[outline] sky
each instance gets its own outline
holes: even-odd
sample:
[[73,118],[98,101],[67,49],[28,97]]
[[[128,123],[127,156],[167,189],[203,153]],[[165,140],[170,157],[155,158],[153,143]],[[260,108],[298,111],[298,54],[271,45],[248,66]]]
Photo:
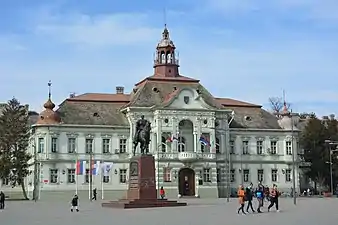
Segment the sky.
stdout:
[[135,83],[153,74],[153,54],[166,22],[172,38],[180,55],[180,73],[185,76],[196,78],[215,96],[232,98],[262,105],[269,110],[268,97],[281,97],[285,89],[286,101],[290,102],[294,112],[314,112],[318,115],[338,114],[338,79],[336,78],[338,69],[338,1],[334,0],[182,0],[161,1],[153,0],[132,1],[102,0],[98,1],[86,0],[13,0],[0,2],[0,102],[5,102],[13,97],[18,98],[21,103],[30,105],[31,110],[41,111],[48,96],[48,81],[52,80],[52,100],[58,105],[72,93],[80,94],[90,92],[115,93],[115,86],[124,86],[127,92],[131,91]]

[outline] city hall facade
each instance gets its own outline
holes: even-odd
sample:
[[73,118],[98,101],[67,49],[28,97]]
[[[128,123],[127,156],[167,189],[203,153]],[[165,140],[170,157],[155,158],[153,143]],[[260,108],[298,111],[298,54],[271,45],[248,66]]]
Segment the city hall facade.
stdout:
[[[76,161],[83,161],[103,164],[112,163],[111,171],[93,176],[92,188],[97,188],[99,195],[103,189],[105,199],[118,198],[123,197],[128,187],[129,160],[132,155],[133,141],[136,121],[143,115],[151,124],[151,142],[148,150],[155,156],[158,187],[163,185],[169,197],[185,196],[208,197],[225,197],[229,191],[235,190],[239,184],[262,183],[269,186],[276,183],[281,190],[290,191],[293,178],[299,188],[299,171],[296,165],[296,178],[292,176],[292,154],[297,155],[298,131],[296,121],[285,108],[278,117],[264,110],[261,106],[232,99],[215,97],[196,79],[183,76],[179,74],[179,61],[175,52],[175,46],[169,35],[168,29],[165,27],[160,41],[157,45],[154,63],[154,74],[138,82],[130,93],[125,93],[123,86],[116,87],[116,93],[88,93],[80,95],[73,95],[63,101],[56,110],[50,96],[44,106],[45,110],[41,112],[33,126],[29,151],[34,155],[33,160],[32,173],[27,179],[27,186],[30,194],[34,187],[39,190],[41,196],[60,192],[87,194],[89,189],[89,166],[82,175],[76,175]],[[184,190],[186,181],[190,184],[188,190]]]

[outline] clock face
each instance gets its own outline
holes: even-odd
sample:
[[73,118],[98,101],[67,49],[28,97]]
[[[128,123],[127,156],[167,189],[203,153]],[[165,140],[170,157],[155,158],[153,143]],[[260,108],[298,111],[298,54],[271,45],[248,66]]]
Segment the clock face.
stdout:
[[130,165],[130,176],[137,176],[138,174],[138,162],[131,162]]

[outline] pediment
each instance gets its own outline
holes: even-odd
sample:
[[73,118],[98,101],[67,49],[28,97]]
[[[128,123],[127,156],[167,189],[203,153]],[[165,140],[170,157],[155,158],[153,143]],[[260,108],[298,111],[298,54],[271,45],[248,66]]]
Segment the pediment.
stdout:
[[172,108],[191,109],[211,109],[212,107],[207,104],[202,97],[198,94],[196,90],[188,88],[185,88],[181,90],[172,97],[171,101],[164,107],[167,108]]

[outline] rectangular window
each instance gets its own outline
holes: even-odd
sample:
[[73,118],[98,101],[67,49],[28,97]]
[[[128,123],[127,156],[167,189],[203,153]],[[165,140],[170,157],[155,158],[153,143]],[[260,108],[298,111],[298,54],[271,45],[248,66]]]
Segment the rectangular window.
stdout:
[[109,153],[110,151],[110,139],[102,139],[102,153],[105,154]]
[[56,153],[57,151],[58,146],[57,143],[58,139],[56,138],[52,138],[51,141],[51,151],[52,153]]
[[271,141],[270,144],[270,154],[274,154],[273,155],[277,154],[277,141]]
[[263,141],[257,141],[256,145],[257,143],[257,150],[256,148],[257,151],[258,156],[259,155],[263,154]]
[[58,182],[58,169],[50,169],[50,183],[54,184]]
[[290,141],[286,141],[286,154],[288,155],[292,155],[292,142]]
[[75,153],[76,151],[76,139],[74,138],[68,138],[68,147],[67,145],[68,149],[68,153]]
[[258,169],[257,172],[257,178],[258,182],[263,182],[264,178],[264,170],[262,169]]
[[102,179],[103,183],[109,183],[110,177],[108,176],[103,176],[103,181]]
[[249,142],[247,141],[243,141],[242,144],[243,149],[242,150],[243,155],[249,154]]
[[244,169],[243,172],[243,181],[245,182],[249,182],[250,173],[249,169]]
[[230,180],[231,182],[235,182],[235,175],[236,177],[235,169],[231,169],[230,174]]
[[119,140],[119,152],[122,153],[126,153],[127,147],[127,139],[123,139],[125,138]]
[[286,182],[291,182],[291,169],[286,169],[285,172],[285,178]]
[[85,153],[88,154],[93,153],[93,139],[86,139],[85,142],[85,146],[86,144],[85,149]]
[[203,182],[211,182],[211,177],[210,173],[211,173],[210,169],[208,169],[204,168],[203,171]]
[[271,178],[272,182],[277,182],[277,169],[272,169],[271,172]]
[[43,153],[44,151],[44,138],[39,138],[38,141],[38,153]]
[[127,169],[120,169],[119,173],[120,175],[119,182],[122,183],[126,183]]
[[163,169],[163,181],[166,182],[171,182],[171,169],[167,167],[166,167],[164,168]]
[[89,174],[90,170],[88,169],[86,169],[85,174],[85,183],[89,183],[90,181],[90,172]]
[[75,169],[68,169],[68,177],[67,182],[70,183],[75,183]]
[[229,141],[230,149],[230,154],[235,154],[235,142],[233,141]]
[[10,184],[10,179],[8,178],[3,178],[2,181],[2,186],[9,186]]
[[221,169],[219,168],[217,168],[216,173],[216,178],[217,182],[221,182]]

